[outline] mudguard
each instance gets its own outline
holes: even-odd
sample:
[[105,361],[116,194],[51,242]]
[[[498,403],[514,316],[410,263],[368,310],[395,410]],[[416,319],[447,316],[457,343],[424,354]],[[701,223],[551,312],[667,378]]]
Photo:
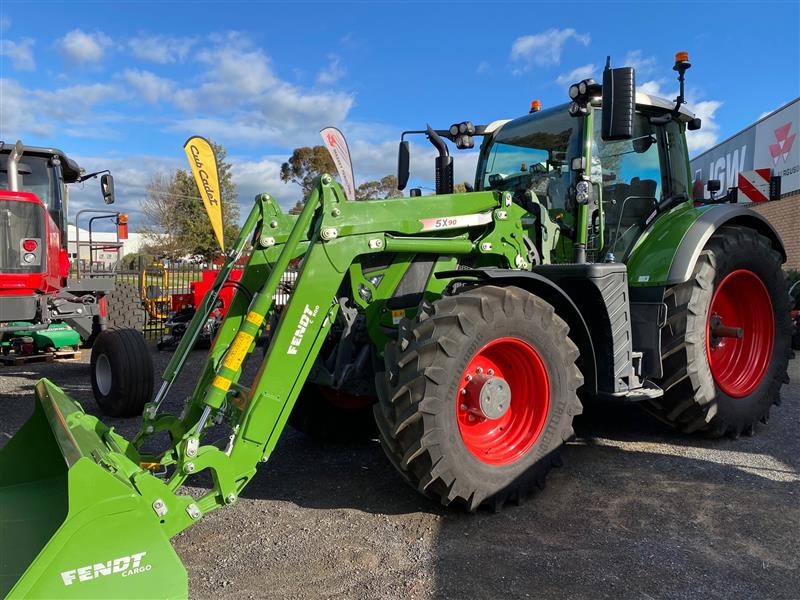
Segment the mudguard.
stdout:
[[452,282],[476,280],[503,285],[514,285],[534,293],[553,305],[558,315],[568,323],[570,334],[579,349],[584,362],[582,370],[585,378],[585,389],[591,394],[598,394],[598,369],[595,349],[590,330],[581,312],[572,299],[559,285],[548,278],[539,274],[527,271],[492,268],[464,269],[436,273],[435,277],[441,279],[452,278]]
[[728,204],[707,205],[698,207],[685,203],[676,207],[654,220],[638,240],[626,261],[628,269],[629,279],[631,287],[646,287],[672,285],[682,283],[689,279],[699,255],[714,232],[724,225],[737,225],[750,227],[771,240],[773,246],[786,261],[786,254],[781,238],[769,222],[760,214],[744,206]]

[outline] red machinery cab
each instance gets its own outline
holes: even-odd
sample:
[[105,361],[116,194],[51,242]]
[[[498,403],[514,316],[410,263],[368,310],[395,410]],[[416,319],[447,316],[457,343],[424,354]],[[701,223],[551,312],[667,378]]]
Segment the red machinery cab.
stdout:
[[[66,184],[77,181],[81,175],[78,165],[58,149],[4,145],[0,150],[0,314],[3,321],[34,321],[45,309],[41,304],[44,295],[54,294],[65,286],[69,270],[66,234]],[[9,161],[16,165],[16,169],[9,169]]]

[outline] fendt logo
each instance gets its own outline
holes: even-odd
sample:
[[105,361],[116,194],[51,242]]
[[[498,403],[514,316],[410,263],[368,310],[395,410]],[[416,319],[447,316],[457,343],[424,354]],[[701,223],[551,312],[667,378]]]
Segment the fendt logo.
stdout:
[[791,121],[773,131],[777,142],[769,146],[770,153],[773,159],[775,165],[777,165],[780,159],[786,162],[797,134],[793,133],[789,135],[792,125]]
[[142,558],[146,555],[146,551],[111,560],[66,571],[60,573],[65,586],[66,586],[95,579],[100,577],[119,573],[123,577],[131,576],[149,571],[153,568],[151,564],[142,565]]
[[302,341],[308,327],[319,312],[319,305],[315,306],[313,310],[307,305],[306,305],[297,325],[294,335],[289,345],[287,352],[288,354],[293,355],[297,354]]

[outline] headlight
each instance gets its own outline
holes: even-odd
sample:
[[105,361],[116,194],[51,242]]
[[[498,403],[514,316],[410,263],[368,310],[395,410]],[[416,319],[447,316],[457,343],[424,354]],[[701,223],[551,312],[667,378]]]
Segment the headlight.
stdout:
[[591,188],[589,181],[582,180],[577,182],[575,187],[576,195],[576,201],[581,204],[585,204],[589,201]]
[[569,87],[569,97],[574,100],[576,98],[580,95],[580,93],[579,88],[577,84],[574,84]]

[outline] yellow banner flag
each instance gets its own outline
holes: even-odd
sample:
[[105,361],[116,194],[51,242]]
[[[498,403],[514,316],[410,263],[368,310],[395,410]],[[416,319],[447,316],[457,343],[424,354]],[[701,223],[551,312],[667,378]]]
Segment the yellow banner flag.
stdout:
[[210,143],[205,138],[194,136],[185,141],[184,148],[188,159],[197,185],[212,226],[215,235],[223,252],[224,252],[224,243],[222,217],[221,196],[216,158]]

